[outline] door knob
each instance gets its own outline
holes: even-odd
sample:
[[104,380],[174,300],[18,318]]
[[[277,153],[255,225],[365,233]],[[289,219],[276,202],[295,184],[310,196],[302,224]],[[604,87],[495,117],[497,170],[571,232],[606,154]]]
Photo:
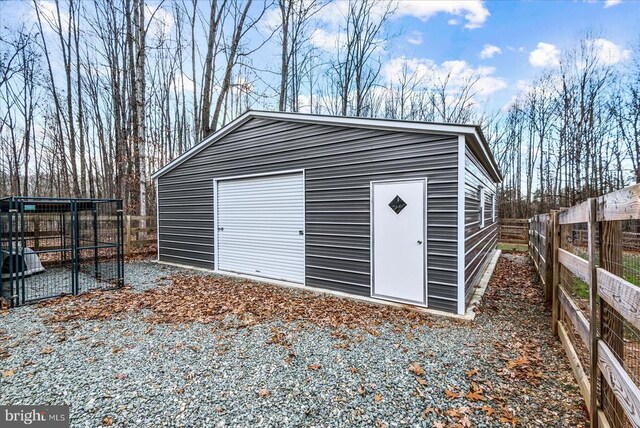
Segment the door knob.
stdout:
[[422,243],[421,239],[420,241],[419,239],[417,242],[418,245],[421,245]]

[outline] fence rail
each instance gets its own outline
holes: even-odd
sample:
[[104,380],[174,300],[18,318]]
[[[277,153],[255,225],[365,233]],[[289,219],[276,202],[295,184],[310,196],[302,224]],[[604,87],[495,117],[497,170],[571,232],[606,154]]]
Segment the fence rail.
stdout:
[[130,256],[134,250],[152,247],[157,244],[157,232],[156,217],[152,216],[143,216],[125,215],[125,255]]
[[529,228],[529,219],[499,219],[498,226],[498,241],[504,243],[527,244]]
[[545,288],[545,295],[552,304],[552,332],[558,336],[565,350],[590,414],[591,426],[614,427],[640,427],[640,232],[640,184],[595,198],[570,208],[532,217],[529,221],[529,254]]

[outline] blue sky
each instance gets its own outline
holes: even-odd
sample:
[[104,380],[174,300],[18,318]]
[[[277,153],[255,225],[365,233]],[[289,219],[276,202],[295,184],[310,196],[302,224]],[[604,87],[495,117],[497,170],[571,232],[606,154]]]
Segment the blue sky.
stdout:
[[[419,11],[396,18],[393,27],[402,28],[403,34],[393,42],[394,56],[401,55],[411,58],[431,59],[437,63],[454,60],[463,60],[471,67],[485,66],[495,68],[489,75],[502,80],[506,87],[489,94],[490,103],[494,106],[504,106],[518,89],[518,82],[532,79],[544,69],[544,64],[553,66],[553,47],[560,51],[569,46],[582,34],[587,31],[595,32],[602,40],[602,45],[612,57],[611,61],[623,66],[629,61],[631,44],[640,40],[640,0],[609,1],[504,1],[470,1],[458,2],[460,10],[452,13],[446,10],[448,6],[440,5],[441,12],[434,13],[429,16],[421,16]],[[480,54],[486,45],[494,46],[492,55],[486,54],[483,59]],[[537,51],[539,43],[546,43],[539,54],[531,58],[532,52]],[[476,16],[476,22],[472,22],[464,16]]]
[[[476,72],[482,76],[478,86],[484,92],[482,103],[491,109],[502,109],[523,85],[540,74],[545,67],[552,67],[561,51],[569,46],[582,34],[588,30],[598,35],[599,45],[612,63],[623,67],[631,62],[631,45],[640,41],[640,0],[543,1],[421,0],[399,0],[398,8],[387,29],[394,37],[386,43],[380,55],[383,84],[396,79],[404,65],[426,80],[451,69],[462,79]],[[340,25],[344,20],[345,0],[336,0],[318,14],[317,26],[312,27],[311,41],[330,58],[339,39]],[[33,25],[35,19],[30,1],[14,1],[4,2],[0,1],[0,25],[15,26],[22,22]],[[262,48],[253,60],[259,68],[269,70],[270,79],[277,83],[280,49],[275,38]],[[167,9],[166,15],[158,13],[155,17],[166,17],[169,31],[172,27],[170,15],[171,1],[158,2],[153,0],[149,7]],[[279,10],[273,8],[264,18],[264,25],[279,22]],[[267,101],[263,108],[274,107],[278,99],[274,96]],[[257,0],[252,8],[257,12],[262,4]],[[201,30],[202,42],[206,41],[205,33]],[[52,38],[52,47],[57,42]]]

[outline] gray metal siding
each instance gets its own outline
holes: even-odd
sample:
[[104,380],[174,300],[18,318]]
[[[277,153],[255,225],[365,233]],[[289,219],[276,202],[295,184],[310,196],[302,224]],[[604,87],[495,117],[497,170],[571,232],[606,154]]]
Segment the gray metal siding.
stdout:
[[[489,257],[497,242],[497,219],[492,220],[493,196],[496,191],[496,185],[479,161],[477,157],[466,144],[465,173],[465,294],[467,303],[481,278],[489,261]],[[478,189],[482,186],[485,190],[484,227],[480,228],[480,219],[479,214],[481,205],[478,196]]]
[[306,253],[306,285],[368,296],[370,292],[370,181],[398,178],[428,177],[427,214],[427,270],[430,308],[456,312],[457,294],[456,256],[457,180],[457,136],[379,130],[253,118],[158,179],[159,227],[159,259],[165,261],[213,269],[213,178],[300,169],[305,169]]

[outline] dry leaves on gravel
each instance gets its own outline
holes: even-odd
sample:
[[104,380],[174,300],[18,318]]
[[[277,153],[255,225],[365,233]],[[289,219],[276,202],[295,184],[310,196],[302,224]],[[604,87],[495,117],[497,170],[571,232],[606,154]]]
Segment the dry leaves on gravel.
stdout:
[[[243,327],[274,321],[311,323],[323,327],[337,328],[341,327],[360,328],[376,335],[380,333],[371,326],[389,322],[397,325],[418,324],[430,326],[439,325],[440,321],[436,322],[428,316],[411,310],[372,304],[299,290],[292,290],[255,282],[217,277],[180,275],[173,275],[171,285],[158,287],[144,292],[136,292],[126,287],[120,290],[92,293],[59,299],[54,303],[44,303],[55,309],[51,321],[62,322],[74,320],[98,320],[121,316],[143,310],[151,311],[146,321],[156,323],[185,323],[194,322],[207,323],[227,321],[230,315],[237,321],[230,327]],[[285,338],[274,332],[273,342],[286,345]]]

